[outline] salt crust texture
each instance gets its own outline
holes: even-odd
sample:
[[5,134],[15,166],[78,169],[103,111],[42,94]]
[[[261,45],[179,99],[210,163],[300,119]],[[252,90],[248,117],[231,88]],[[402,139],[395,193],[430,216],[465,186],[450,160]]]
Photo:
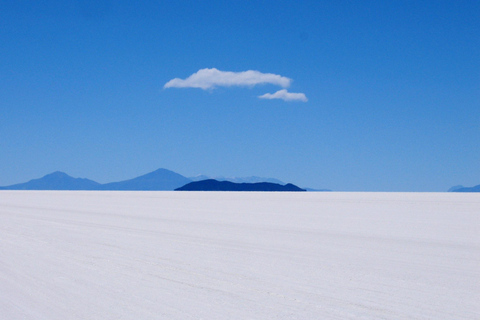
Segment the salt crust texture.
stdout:
[[0,319],[358,319],[480,319],[480,195],[448,193],[299,193],[127,192],[0,191]]

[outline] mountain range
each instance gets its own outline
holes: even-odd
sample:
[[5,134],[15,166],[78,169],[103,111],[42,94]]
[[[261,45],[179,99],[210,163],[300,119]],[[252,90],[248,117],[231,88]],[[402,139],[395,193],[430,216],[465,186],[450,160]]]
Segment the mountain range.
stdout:
[[173,190],[190,182],[191,180],[179,174],[169,170],[165,169],[159,169],[152,172],[132,179],[118,182],[107,183],[102,185],[102,190],[131,190],[138,191],[165,190],[163,191]]
[[480,185],[477,185],[473,187],[470,187],[456,186],[449,189],[449,192],[480,192]]
[[144,190],[173,190],[186,184],[193,181],[181,175],[166,169],[160,169],[132,179],[116,182],[101,184],[92,180],[80,178],[74,178],[60,171],[54,172],[38,179],[34,179],[27,182],[4,187],[1,189],[8,190],[123,190],[127,191]]
[[212,177],[204,175],[201,175],[193,177],[189,177],[190,180],[195,181],[199,181],[213,179],[219,181],[227,181],[235,183],[253,183],[266,182],[284,185],[285,183],[277,179],[273,178],[267,178],[255,176],[243,177],[230,177],[218,176]]
[[289,183],[290,184],[283,185],[275,183],[267,182],[245,183],[236,183],[228,181],[218,181],[214,179],[209,179],[205,180],[191,182],[179,188],[175,189],[175,191],[296,191],[307,191]]
[[[27,182],[1,187],[0,190],[99,190],[148,191],[146,190],[169,191],[174,190],[192,182],[212,179],[207,176],[200,176],[189,178],[169,170],[161,168],[152,172],[132,179],[116,182],[102,184],[89,179],[81,178],[74,178],[65,173],[58,171],[48,174],[41,178],[31,180]],[[215,180],[224,181],[229,181],[237,184],[244,183],[255,183],[266,182],[281,185],[285,184],[279,180],[272,178],[264,178],[253,176],[250,177],[236,178],[229,178],[219,177]]]
[[82,178],[74,178],[62,172],[57,171],[38,179],[34,179],[24,183],[15,184],[10,186],[0,187],[5,190],[98,190],[101,188],[101,184],[91,180]]

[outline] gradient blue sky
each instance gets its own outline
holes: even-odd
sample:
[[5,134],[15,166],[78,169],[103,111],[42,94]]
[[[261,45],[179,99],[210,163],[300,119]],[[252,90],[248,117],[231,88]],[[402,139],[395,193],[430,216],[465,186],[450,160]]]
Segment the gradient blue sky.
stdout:
[[[86,177],[103,183],[131,178],[163,167],[185,175],[266,176],[308,187],[348,191],[444,191],[456,184],[471,186],[480,182],[480,1],[244,1],[134,1],[74,0],[52,1],[0,0],[0,186],[21,182],[59,170],[76,177]],[[267,84],[250,87],[223,87],[207,90],[195,88],[162,88],[172,78],[186,78],[204,67],[237,72],[252,70],[284,76],[294,80],[288,90],[306,94],[308,102],[258,99],[260,95],[280,90],[278,86]]]

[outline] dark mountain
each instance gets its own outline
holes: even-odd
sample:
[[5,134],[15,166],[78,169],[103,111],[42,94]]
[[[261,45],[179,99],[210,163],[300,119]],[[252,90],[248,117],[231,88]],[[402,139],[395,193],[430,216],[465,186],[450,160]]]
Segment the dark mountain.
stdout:
[[10,190],[99,190],[101,185],[94,181],[88,179],[78,178],[74,178],[62,172],[57,171],[38,179],[34,179],[27,182],[4,187],[1,189]]
[[283,185],[272,183],[267,182],[253,183],[235,183],[228,181],[219,181],[213,179],[191,182],[181,187],[174,190],[179,191],[305,191],[305,189],[302,189],[292,184]]
[[[193,176],[188,178],[193,181],[197,181],[213,179],[219,181],[228,181],[236,183],[249,183],[268,182],[282,185],[286,184],[280,180],[273,178],[268,178],[255,176],[239,177],[233,177],[215,176],[215,177],[203,175]],[[320,189],[304,187],[305,191],[318,192],[333,191],[330,189]]]
[[181,175],[169,170],[165,169],[160,169],[138,177],[133,179],[123,181],[104,184],[101,186],[101,190],[131,190],[129,191],[142,190],[146,191],[149,190],[173,190],[190,182],[191,180]]
[[451,191],[454,192],[480,192],[480,185],[476,185],[478,186],[470,187],[465,187],[457,188]]

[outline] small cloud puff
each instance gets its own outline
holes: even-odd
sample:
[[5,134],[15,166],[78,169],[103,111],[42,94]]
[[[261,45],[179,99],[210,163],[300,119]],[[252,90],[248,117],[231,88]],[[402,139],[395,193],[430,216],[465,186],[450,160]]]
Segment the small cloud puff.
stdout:
[[267,93],[258,97],[261,99],[281,99],[285,101],[298,101],[307,102],[308,100],[305,94],[303,93],[291,93],[286,90],[287,89],[283,89],[271,94],[272,93]]
[[215,68],[204,68],[184,79],[175,78],[167,82],[164,86],[164,88],[199,88],[205,90],[221,86],[225,87],[236,86],[254,86],[260,84],[271,84],[280,86],[285,88],[289,86],[292,80],[286,77],[270,73],[262,73],[258,71],[251,70],[240,72],[221,71]]

